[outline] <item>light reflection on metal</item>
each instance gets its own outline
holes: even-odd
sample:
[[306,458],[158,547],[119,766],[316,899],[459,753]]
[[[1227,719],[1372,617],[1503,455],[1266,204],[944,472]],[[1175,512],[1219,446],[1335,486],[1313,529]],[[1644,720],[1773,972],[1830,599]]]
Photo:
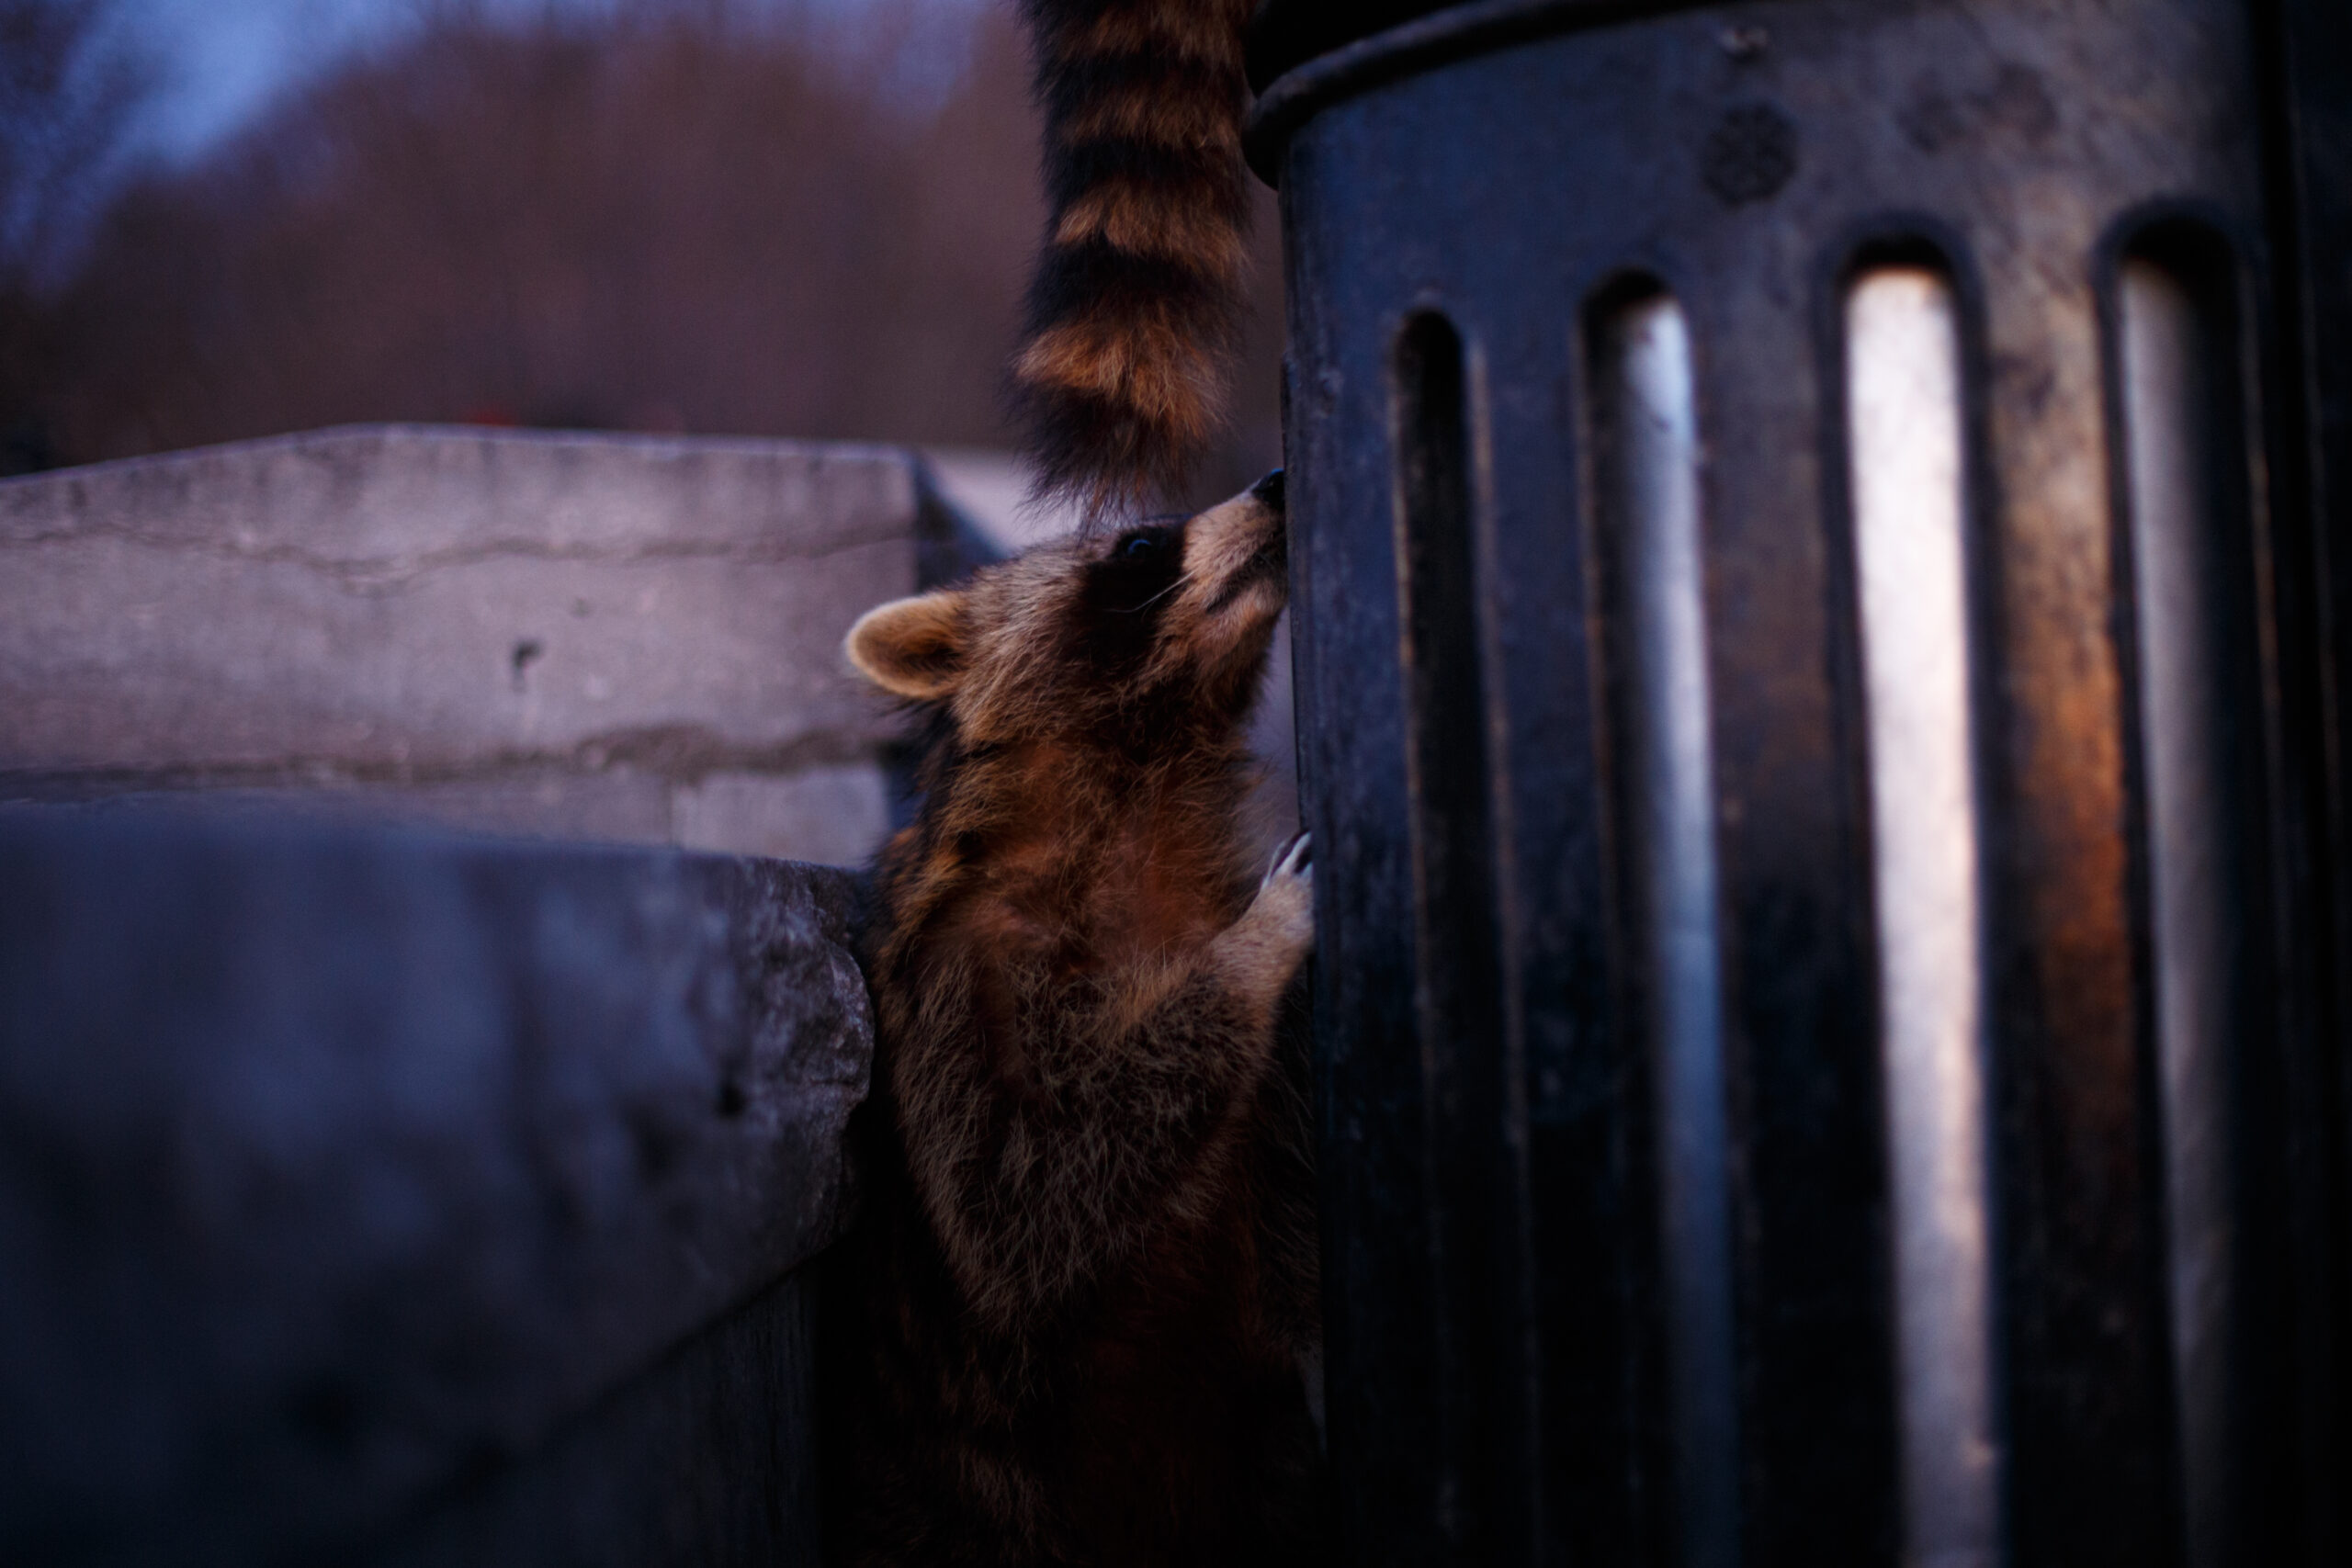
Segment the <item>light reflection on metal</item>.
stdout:
[[2166,1146],[2171,1298],[2190,1568],[2220,1568],[2225,1548],[2218,1512],[2229,1460],[2226,1412],[2233,1237],[2229,1195],[2224,1052],[2231,1035],[2233,945],[2228,922],[2245,916],[2230,868],[2222,682],[2231,661],[2216,620],[2211,551],[2219,525],[2207,503],[2219,433],[2211,428],[2211,378],[2196,301],[2179,279],[2154,261],[2132,259],[2121,273],[2121,359],[2151,868],[2156,1036]]
[[1699,449],[1690,344],[1683,313],[1670,297],[1654,294],[1624,305],[1601,324],[1599,497],[1602,523],[1616,544],[1631,694],[1626,706],[1632,852],[1637,859],[1646,1036],[1655,1051],[1665,1285],[1681,1560],[1686,1568],[1728,1568],[1738,1561],[1736,1408],[1713,817],[1699,512]]
[[1887,265],[1861,275],[1845,307],[1850,468],[1866,696],[1887,1132],[1892,1189],[1906,1562],[1956,1568],[1998,1561],[1998,1447],[1995,1425],[1977,829],[1972,761],[1964,555],[1964,448],[1956,305],[1949,282],[1925,267]]

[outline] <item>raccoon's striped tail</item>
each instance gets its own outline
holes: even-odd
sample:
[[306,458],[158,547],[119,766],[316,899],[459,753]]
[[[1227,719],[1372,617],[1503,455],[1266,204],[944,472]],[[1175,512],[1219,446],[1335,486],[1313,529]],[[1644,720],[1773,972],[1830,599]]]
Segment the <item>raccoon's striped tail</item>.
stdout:
[[1181,487],[1222,421],[1224,387],[1243,310],[1249,202],[1239,131],[1248,96],[1242,39],[1253,0],[1023,0],[1034,40],[1045,128],[1050,222],[1029,296],[1026,336],[1012,370],[1013,387],[1039,475],[1037,490],[1078,501],[1088,517],[1134,510]]

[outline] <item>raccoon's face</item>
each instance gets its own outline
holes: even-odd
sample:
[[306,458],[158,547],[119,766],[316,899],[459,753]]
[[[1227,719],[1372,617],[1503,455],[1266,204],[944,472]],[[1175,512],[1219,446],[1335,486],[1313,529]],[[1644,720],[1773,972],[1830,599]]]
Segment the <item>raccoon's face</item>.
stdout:
[[1287,590],[1282,477],[1279,469],[1241,495],[1191,518],[1150,523],[1109,538],[1080,538],[1041,547],[978,573],[969,584],[883,605],[860,619],[847,638],[848,658],[874,683],[898,696],[944,705],[967,744],[1057,737],[1114,739],[1130,748],[1192,741],[1204,723],[1230,728],[1246,716]]

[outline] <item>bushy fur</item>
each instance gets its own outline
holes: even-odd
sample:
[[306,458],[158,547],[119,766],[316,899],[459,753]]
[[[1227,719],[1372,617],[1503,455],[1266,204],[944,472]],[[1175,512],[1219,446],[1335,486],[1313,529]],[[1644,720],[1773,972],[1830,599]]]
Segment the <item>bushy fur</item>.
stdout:
[[1243,307],[1249,205],[1240,130],[1248,96],[1243,40],[1252,0],[1023,0],[1035,51],[1050,217],[1029,300],[1027,333],[1012,373],[1042,489],[1079,501],[1089,515],[1127,513],[1180,487],[1221,423],[1223,389]]
[[885,689],[933,706],[941,727],[919,818],[886,852],[868,960],[879,1025],[874,1092],[855,1124],[864,1197],[828,1327],[837,1458],[829,1506],[836,1564],[1102,1565],[1313,1563],[1316,1449],[1299,1365],[1315,1335],[1314,1247],[1300,1064],[1279,1059],[1277,1018],[1312,939],[1308,874],[1295,864],[1265,877],[1241,863],[1237,817],[1248,779],[1241,733],[1283,596],[1279,489],[1267,486],[1186,523],[1045,548],[981,573],[968,587],[882,607],[852,632],[851,658]]

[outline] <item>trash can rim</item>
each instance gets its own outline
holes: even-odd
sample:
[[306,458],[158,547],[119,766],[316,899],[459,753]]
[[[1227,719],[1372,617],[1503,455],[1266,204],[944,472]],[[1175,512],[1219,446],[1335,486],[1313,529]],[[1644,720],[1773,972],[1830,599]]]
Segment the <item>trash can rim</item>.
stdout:
[[[1717,0],[1475,0],[1430,12],[1299,61],[1273,62],[1278,72],[1260,93],[1245,125],[1244,147],[1250,167],[1267,186],[1278,187],[1282,154],[1295,130],[1329,104],[1419,71],[1547,34],[1701,8]],[[1258,28],[1288,12],[1282,0],[1273,0],[1259,14]]]

